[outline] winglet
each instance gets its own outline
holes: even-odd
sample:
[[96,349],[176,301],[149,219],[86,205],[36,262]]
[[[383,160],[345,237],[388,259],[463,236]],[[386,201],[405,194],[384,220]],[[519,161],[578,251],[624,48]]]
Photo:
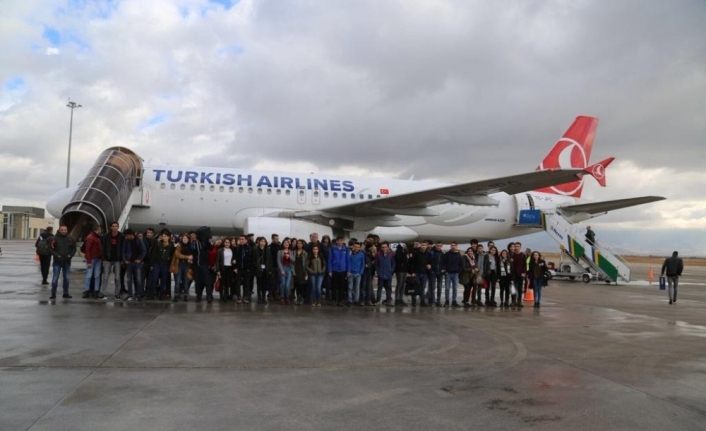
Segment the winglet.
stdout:
[[584,172],[594,177],[596,180],[602,187],[606,187],[606,176],[605,169],[612,163],[615,158],[614,157],[610,157],[606,159],[590,166],[584,169]]

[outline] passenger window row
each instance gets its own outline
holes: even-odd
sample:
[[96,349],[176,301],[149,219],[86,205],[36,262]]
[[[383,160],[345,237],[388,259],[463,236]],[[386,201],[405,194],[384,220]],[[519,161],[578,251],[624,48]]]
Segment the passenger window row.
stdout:
[[[282,194],[282,189],[275,189],[269,188],[265,189],[261,188],[245,187],[226,187],[221,185],[217,187],[219,192],[225,192],[226,190],[230,193],[234,193],[237,189],[238,193],[243,193],[246,191],[251,195],[254,191],[258,194],[265,194],[269,195],[273,194],[280,195]],[[335,192],[324,191],[323,193],[318,190],[313,190],[313,196],[318,198],[321,194],[325,198],[343,198],[358,199],[362,200],[366,199],[366,195],[361,193],[356,195],[355,193]],[[207,189],[211,192],[216,192],[216,185],[210,185]],[[179,184],[179,190],[183,191],[187,188],[185,184]],[[196,185],[191,183],[188,190],[195,191],[196,189]],[[206,185],[199,185],[199,191],[206,191]],[[173,183],[168,186],[172,190],[176,190],[177,185]],[[166,189],[167,187],[166,183],[160,183],[160,189]],[[291,189],[284,190],[285,195],[291,195]],[[305,190],[299,190],[299,195],[301,196],[305,194]],[[373,194],[367,194],[367,199],[373,199]],[[380,198],[380,195],[376,195],[376,198]]]

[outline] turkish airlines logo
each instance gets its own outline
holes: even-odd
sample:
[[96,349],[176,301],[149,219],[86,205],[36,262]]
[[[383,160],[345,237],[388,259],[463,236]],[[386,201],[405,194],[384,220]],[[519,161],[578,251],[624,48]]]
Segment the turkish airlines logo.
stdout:
[[[570,138],[564,137],[559,139],[550,153],[540,165],[540,169],[586,169],[588,162],[584,149],[581,144]],[[549,188],[556,193],[562,195],[570,196],[580,191],[583,185],[583,178],[574,182],[553,186]]]
[[387,188],[380,188],[379,192],[381,196],[382,195],[389,195],[389,189]]
[[592,167],[591,172],[592,176],[597,180],[602,180],[605,176],[605,168],[602,164],[597,164]]

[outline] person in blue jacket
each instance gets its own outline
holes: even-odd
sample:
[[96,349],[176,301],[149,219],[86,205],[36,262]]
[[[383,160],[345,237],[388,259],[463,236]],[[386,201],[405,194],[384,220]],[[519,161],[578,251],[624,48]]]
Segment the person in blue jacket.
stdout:
[[348,249],[344,243],[344,238],[340,236],[336,238],[336,243],[330,248],[328,258],[328,264],[329,276],[331,279],[331,285],[333,292],[333,299],[337,306],[343,306],[346,294],[346,278],[348,271]]
[[357,242],[352,245],[352,251],[348,256],[348,296],[346,305],[349,306],[355,304],[360,304],[360,286],[361,278],[365,269],[365,253],[361,251],[361,244]]
[[375,266],[378,277],[377,299],[381,299],[382,288],[385,289],[386,298],[384,305],[390,307],[394,305],[394,300],[392,296],[391,282],[395,269],[395,253],[391,251],[389,244],[390,243],[384,242],[381,245],[381,250],[376,257],[375,262]]

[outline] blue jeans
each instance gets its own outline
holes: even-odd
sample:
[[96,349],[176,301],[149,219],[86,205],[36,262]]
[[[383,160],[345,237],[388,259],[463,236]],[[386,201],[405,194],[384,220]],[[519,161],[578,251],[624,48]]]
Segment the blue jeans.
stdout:
[[544,282],[543,276],[538,278],[534,278],[533,283],[534,295],[535,299],[534,300],[537,305],[541,302],[541,297],[542,289]]
[[155,263],[152,268],[150,275],[150,285],[149,290],[152,295],[160,295],[168,293],[167,288],[167,280],[170,276],[169,265],[168,263]]
[[[126,283],[129,297],[135,297],[135,293],[138,298],[144,296],[142,279],[143,269],[143,263],[128,263],[126,267],[125,278],[126,276]],[[132,289],[134,284],[134,290]]]
[[445,300],[447,304],[449,301],[449,294],[451,290],[451,297],[452,303],[457,303],[457,286],[459,278],[459,273],[447,273],[446,283],[445,288]]
[[429,284],[428,295],[427,295],[429,303],[431,304],[440,302],[441,292],[444,287],[444,283],[445,273],[431,273],[429,277]]
[[420,294],[422,303],[425,303],[425,298],[424,294],[427,284],[428,279],[428,275],[425,273],[417,273],[416,276],[419,285],[418,287]]
[[320,274],[312,274],[310,277],[311,289],[311,302],[319,302],[321,299],[321,287],[323,282],[324,274],[322,273]]
[[360,295],[360,285],[362,274],[353,274],[351,273],[348,277],[348,299],[347,297],[349,303],[358,303]]
[[51,296],[56,296],[56,291],[57,291],[59,275],[63,273],[63,282],[62,286],[63,290],[63,295],[69,295],[69,281],[70,261],[64,262],[58,262],[54,261],[53,266],[53,270],[51,286]]
[[186,262],[179,262],[178,266],[178,270],[175,276],[174,296],[180,295],[184,295],[188,296],[191,283],[191,280],[188,279],[188,270],[190,265]]
[[391,278],[389,279],[378,278],[377,298],[381,303],[382,299],[382,289],[386,290],[385,291],[386,299],[385,299],[388,305],[392,305],[394,302],[392,296],[392,292],[391,285],[392,281]]
[[292,268],[285,268],[284,273],[280,273],[280,295],[281,299],[289,299],[290,289],[290,284],[291,286],[293,272]]
[[97,258],[93,258],[91,262],[87,264],[86,270],[84,278],[84,292],[90,291],[91,279],[93,279],[94,287],[96,294],[100,292],[100,280],[102,264],[101,263],[101,259]]

